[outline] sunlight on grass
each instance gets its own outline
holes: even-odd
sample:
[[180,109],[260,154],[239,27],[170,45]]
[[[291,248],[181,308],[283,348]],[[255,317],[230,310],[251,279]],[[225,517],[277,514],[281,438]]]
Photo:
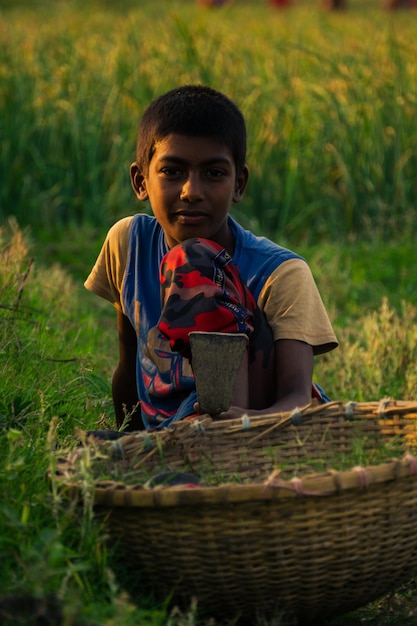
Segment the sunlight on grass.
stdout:
[[[15,214],[21,224],[30,223],[35,231],[85,224],[105,231],[110,222],[137,208],[128,180],[128,167],[134,156],[137,123],[144,108],[154,96],[180,83],[204,82],[224,90],[240,104],[248,123],[250,181],[246,199],[235,212],[246,226],[275,238],[289,237],[293,242],[322,240],[328,236],[343,240],[353,233],[370,238],[385,237],[415,229],[415,178],[417,147],[413,129],[417,101],[414,27],[405,15],[390,17],[374,3],[374,11],[354,9],[339,17],[322,11],[303,1],[289,11],[273,11],[265,4],[236,3],[221,11],[205,11],[191,2],[161,2],[162,11],[153,10],[152,3],[126,3],[126,11],[118,11],[108,3],[104,11],[91,4],[47,3],[36,12],[28,8],[3,13],[0,24],[0,106],[8,134],[0,155],[0,216]],[[241,37],[250,22],[250,36]]]
[[[108,625],[120,618],[126,626],[138,623],[171,626],[202,626],[197,605],[187,610],[158,605],[143,598],[138,606],[123,591],[111,570],[100,524],[92,515],[90,463],[86,457],[86,505],[79,513],[53,489],[50,493],[44,477],[48,466],[54,468],[55,449],[74,445],[73,434],[77,428],[113,427],[113,416],[110,408],[109,365],[103,356],[93,370],[90,364],[102,340],[99,324],[92,324],[92,314],[70,276],[58,267],[39,271],[31,261],[28,241],[14,223],[2,230],[0,249],[1,318],[0,335],[1,372],[0,435],[4,452],[0,484],[1,499],[0,516],[1,534],[0,549],[3,555],[4,590],[9,592],[8,600],[24,595],[28,603],[39,611],[63,611],[70,620],[77,618],[79,625],[88,624],[88,615],[95,615],[96,624]],[[365,314],[350,326],[339,330],[341,346],[329,359],[321,358],[316,369],[334,397],[352,399],[376,399],[386,395],[411,398],[417,382],[416,356],[417,334],[417,308],[405,302],[398,312],[384,299],[379,309]],[[106,603],[96,604],[100,595],[107,597]],[[112,342],[109,335],[106,349],[109,355]],[[282,623],[278,617],[267,626]],[[359,441],[356,454],[362,454]]]
[[[0,555],[1,567],[0,622],[6,626],[31,626],[31,618],[81,626],[214,626],[214,621],[200,619],[197,602],[188,607],[172,607],[148,597],[130,598],[116,579],[113,567],[118,551],[108,551],[102,529],[88,506],[83,511],[64,501],[44,478],[58,451],[74,447],[78,430],[115,427],[110,382],[117,358],[115,314],[91,298],[82,286],[108,226],[121,216],[147,208],[136,204],[127,173],[134,156],[137,123],[144,108],[155,95],[183,82],[204,82],[225,91],[241,106],[248,122],[250,183],[246,199],[232,210],[242,225],[305,254],[313,270],[340,341],[340,349],[317,359],[314,376],[332,398],[350,400],[415,399],[417,387],[417,288],[415,264],[417,137],[415,130],[417,91],[415,12],[386,13],[376,0],[351,0],[344,15],[327,12],[309,0],[300,0],[288,11],[273,11],[266,2],[236,1],[218,12],[202,9],[192,0],[65,2],[4,0],[0,12],[0,221]],[[363,622],[377,626],[415,624],[416,590],[411,586],[336,622],[342,626]],[[257,626],[285,626],[279,616],[273,622],[260,619]],[[91,483],[86,466],[86,494],[91,496]]]

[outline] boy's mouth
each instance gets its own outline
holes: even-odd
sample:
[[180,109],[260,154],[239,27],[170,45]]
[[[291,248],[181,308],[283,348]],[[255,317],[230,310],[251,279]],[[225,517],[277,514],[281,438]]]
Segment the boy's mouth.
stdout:
[[189,224],[191,225],[200,223],[202,220],[207,219],[207,214],[200,211],[181,211],[176,212],[176,216],[179,221],[184,224]]

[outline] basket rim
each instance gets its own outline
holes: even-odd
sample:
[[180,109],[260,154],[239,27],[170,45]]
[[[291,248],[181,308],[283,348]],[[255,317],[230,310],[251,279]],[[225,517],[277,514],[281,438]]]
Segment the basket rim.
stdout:
[[[273,471],[265,481],[241,484],[231,481],[215,486],[196,485],[188,486],[169,486],[159,485],[150,489],[141,484],[127,484],[119,480],[104,480],[96,479],[86,487],[74,470],[74,462],[67,457],[59,456],[55,474],[49,472],[49,479],[55,482],[58,489],[65,497],[82,500],[88,490],[95,506],[128,507],[142,508],[153,507],[172,507],[186,504],[191,506],[254,501],[270,501],[289,498],[333,496],[344,491],[370,489],[379,484],[417,476],[417,457],[405,451],[402,456],[376,464],[372,464],[341,470],[329,470],[286,479],[280,478],[280,470]],[[365,417],[390,418],[393,414],[417,418],[417,401],[402,401],[386,399],[377,402],[349,402],[333,401],[325,406],[329,415],[344,416],[347,420],[359,421]],[[251,418],[250,428],[256,433],[262,427],[261,437],[272,429],[298,424],[322,411],[324,407],[310,404],[301,409]],[[225,436],[248,427],[241,418],[218,422],[208,415],[203,415],[196,421],[179,422],[164,431],[156,433],[157,437],[168,438],[177,431],[186,433],[197,428],[221,428]],[[150,433],[128,433],[116,442],[129,441],[137,437],[146,438]]]
[[[150,489],[146,488],[142,485],[128,485],[119,481],[96,481],[92,493],[95,506],[143,508],[158,507],[192,506],[263,501],[272,501],[291,498],[324,498],[344,492],[369,490],[383,483],[398,481],[404,479],[417,480],[417,457],[406,453],[403,459],[396,459],[376,465],[356,466],[349,470],[331,471],[321,474],[310,474],[302,478],[280,479],[278,472],[273,472],[267,480],[261,483],[238,484],[234,483],[226,483],[216,486],[195,486],[191,487],[175,486],[160,486]],[[61,480],[59,489],[63,495],[76,499],[83,499],[83,489],[81,481],[75,482]]]

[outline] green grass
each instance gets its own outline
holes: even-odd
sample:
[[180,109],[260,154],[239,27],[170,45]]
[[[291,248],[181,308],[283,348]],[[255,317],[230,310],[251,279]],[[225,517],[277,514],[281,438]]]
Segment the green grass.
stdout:
[[[88,309],[79,289],[67,273],[56,266],[47,271],[33,264],[22,233],[14,228],[0,232],[0,444],[0,550],[2,593],[0,597],[0,623],[22,625],[38,624],[37,615],[52,619],[57,603],[64,605],[64,622],[50,622],[81,625],[108,624],[114,618],[127,625],[137,623],[162,624],[167,613],[165,607],[135,607],[124,598],[109,567],[101,527],[92,519],[91,510],[86,509],[81,516],[50,489],[46,476],[48,468],[53,467],[56,447],[75,445],[75,429],[114,427],[111,408],[110,371],[112,340],[105,317],[99,321]],[[7,603],[18,602],[8,619]]]
[[253,230],[293,241],[345,240],[354,233],[370,239],[415,231],[417,141],[414,126],[416,101],[415,24],[405,13],[391,15],[381,9],[377,0],[365,4],[351,0],[351,10],[342,16],[324,12],[314,0],[299,0],[290,11],[274,11],[265,2],[236,2],[222,11],[206,11],[190,0],[140,3],[62,3],[40,2],[34,6],[0,8],[0,107],[4,139],[0,153],[0,217],[15,214],[20,222],[55,239],[57,230],[82,224],[97,228],[103,233],[114,219],[137,209],[128,179],[128,167],[134,156],[136,128],[143,109],[155,95],[180,83],[202,81],[224,90],[240,104],[248,122],[250,183],[245,202],[235,210],[239,219]]
[[[0,248],[0,399],[0,463],[0,549],[2,593],[0,597],[0,614],[5,624],[31,625],[25,605],[33,602],[39,614],[53,615],[57,604],[65,615],[61,623],[82,626],[110,626],[115,623],[183,626],[200,624],[195,607],[183,612],[145,597],[129,598],[119,577],[115,577],[115,554],[107,550],[104,541],[105,535],[89,504],[79,513],[47,484],[46,471],[54,466],[55,451],[75,446],[75,429],[115,428],[110,398],[110,376],[116,360],[114,315],[93,307],[91,295],[63,269],[57,266],[47,270],[30,263],[31,255],[26,239],[16,227],[3,231]],[[409,302],[399,313],[391,308],[387,300],[377,309],[365,312],[350,326],[336,327],[345,340],[333,358],[318,360],[317,372],[326,388],[335,398],[348,400],[377,399],[389,395],[402,398],[412,397],[416,379],[417,311]],[[346,626],[359,621],[389,626],[417,623],[408,617],[416,600],[412,587],[408,587],[383,602],[375,603],[349,617],[340,618],[337,625]],[[344,276],[344,263],[336,269],[334,258],[329,258],[333,273],[343,277],[353,300],[359,293],[354,277]],[[1,612],[3,603],[9,598],[18,598],[19,612],[8,622]],[[326,262],[322,259],[322,271],[326,271]],[[374,244],[376,253],[382,247]],[[267,626],[280,623],[278,619]]]
[[[202,81],[225,91],[240,104],[248,120],[250,183],[246,199],[233,210],[241,224],[299,251],[309,260],[340,341],[340,349],[317,359],[315,377],[333,398],[345,400],[375,400],[386,396],[414,399],[417,386],[417,253],[415,247],[417,197],[415,111],[417,101],[415,13],[386,14],[375,0],[351,0],[344,15],[326,13],[314,0],[300,0],[288,11],[274,11],[261,1],[241,0],[218,12],[197,8],[192,0],[21,2],[2,0],[0,10],[0,223],[0,344],[0,624],[30,626],[63,611],[62,626],[95,626],[130,625],[193,626],[198,623],[198,606],[181,612],[147,597],[129,598],[113,571],[114,554],[106,549],[102,529],[88,507],[78,513],[50,487],[45,477],[57,450],[75,445],[74,429],[115,428],[109,380],[117,358],[115,313],[81,287],[94,260],[108,226],[120,216],[139,210],[128,180],[128,167],[134,156],[136,127],[142,110],[155,95],[182,82]],[[335,622],[331,626],[417,624],[415,590],[412,585]],[[13,214],[25,232],[7,218]]]

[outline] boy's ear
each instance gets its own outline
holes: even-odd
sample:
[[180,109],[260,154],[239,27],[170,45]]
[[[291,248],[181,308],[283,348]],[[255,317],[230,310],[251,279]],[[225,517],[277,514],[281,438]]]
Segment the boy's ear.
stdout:
[[148,195],[147,192],[145,179],[138,166],[135,162],[130,165],[130,173],[131,183],[137,197],[140,201],[144,201],[148,199]]
[[236,181],[235,188],[233,196],[233,202],[238,203],[242,198],[244,194],[247,184],[249,175],[249,171],[247,166],[245,165],[241,173],[236,177]]

